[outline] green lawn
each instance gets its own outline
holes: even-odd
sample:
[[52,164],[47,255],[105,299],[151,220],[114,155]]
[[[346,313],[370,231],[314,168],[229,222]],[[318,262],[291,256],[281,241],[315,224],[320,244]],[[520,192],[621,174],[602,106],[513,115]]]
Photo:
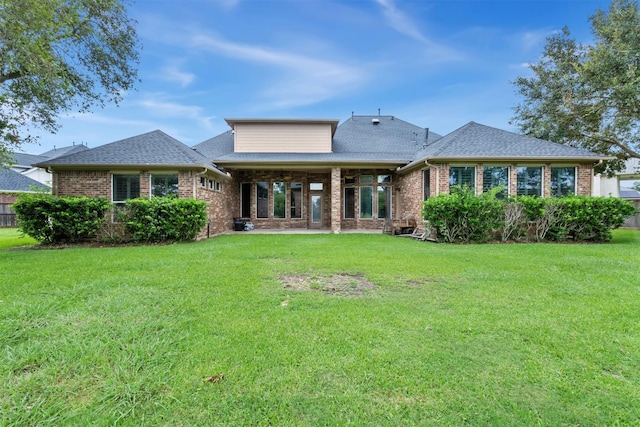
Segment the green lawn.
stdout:
[[577,244],[442,245],[383,235],[229,235],[195,243],[143,247],[0,250],[0,425],[240,426],[245,425],[309,426],[490,425],[640,425],[640,231],[616,231],[612,244]]
[[0,228],[0,250],[13,247],[28,246],[35,245],[37,242],[29,236],[25,236],[20,233],[17,228]]

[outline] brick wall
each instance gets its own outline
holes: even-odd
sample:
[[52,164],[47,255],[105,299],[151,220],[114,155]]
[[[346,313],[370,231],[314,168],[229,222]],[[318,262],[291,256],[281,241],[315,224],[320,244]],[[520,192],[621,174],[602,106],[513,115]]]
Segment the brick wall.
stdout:
[[66,171],[56,171],[53,173],[52,190],[52,194],[60,196],[76,196],[103,197],[111,200],[111,174],[107,171]]
[[[181,176],[182,181],[179,180],[179,195],[186,198],[193,197],[195,192],[195,199],[206,201],[207,205],[208,220],[206,225],[198,236],[198,238],[205,238],[228,231],[233,229],[232,200],[233,186],[232,181],[228,181],[220,182],[220,190],[208,188],[208,185],[203,188],[200,184],[200,175],[195,173],[186,174]],[[207,184],[209,178],[207,176]]]
[[[401,219],[414,217],[418,222],[422,218],[421,214],[424,195],[423,178],[424,170],[415,170],[398,177],[398,185],[396,191],[397,196],[396,200],[399,208],[396,212],[395,218]],[[432,173],[430,168],[429,173]]]
[[585,196],[589,196],[592,194],[593,172],[593,164],[581,164],[578,166],[577,179],[577,195]]

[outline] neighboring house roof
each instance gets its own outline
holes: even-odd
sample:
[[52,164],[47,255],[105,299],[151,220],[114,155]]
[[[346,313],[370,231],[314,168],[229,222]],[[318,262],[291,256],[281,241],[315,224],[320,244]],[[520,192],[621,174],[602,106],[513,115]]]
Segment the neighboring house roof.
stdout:
[[640,199],[640,191],[632,190],[621,189],[620,192],[620,196],[621,198],[634,199]]
[[39,182],[8,168],[0,168],[0,191],[15,192],[32,192],[35,187],[48,192],[51,188]]
[[15,161],[13,167],[21,167],[27,169],[31,168],[33,164],[46,160],[48,157],[40,155],[36,155],[23,153],[18,153],[14,152],[12,155]]
[[67,155],[72,154],[90,149],[84,145],[80,144],[81,145],[73,145],[65,147],[55,148],[46,152],[41,154],[41,156],[45,157],[50,159]]
[[41,167],[70,168],[78,168],[91,167],[95,169],[104,168],[148,167],[148,166],[168,168],[206,168],[221,175],[227,176],[214,166],[209,159],[197,151],[187,146],[159,130],[150,132],[121,140],[72,154],[44,161],[35,165]]

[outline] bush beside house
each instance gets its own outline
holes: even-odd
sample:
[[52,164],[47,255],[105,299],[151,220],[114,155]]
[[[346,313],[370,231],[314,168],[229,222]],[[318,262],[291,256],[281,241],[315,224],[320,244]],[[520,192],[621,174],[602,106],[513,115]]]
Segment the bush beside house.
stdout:
[[43,194],[22,194],[13,205],[17,215],[20,231],[44,244],[76,243],[94,240],[117,242],[124,242],[132,240],[136,242],[152,242],[193,240],[206,224],[206,202],[191,199],[180,199],[173,197],[157,197],[150,199],[133,199],[128,201],[122,210],[114,207],[106,198],[74,197],[61,197]]
[[611,239],[613,229],[621,227],[626,219],[636,213],[635,207],[628,201],[617,198],[571,196],[560,198],[545,198],[529,196],[515,196],[500,200],[500,190],[475,195],[472,189],[465,187],[457,187],[449,194],[444,194],[430,198],[423,203],[423,217],[437,233],[439,241],[464,243],[494,241],[563,241],[586,242],[605,242]]
[[44,194],[22,194],[13,205],[18,221],[20,230],[41,243],[47,244],[64,243],[76,243],[94,238],[102,226],[105,220],[105,213],[109,210],[110,202],[104,198],[76,197],[60,197]]
[[179,199],[175,197],[155,197],[150,199],[141,198],[128,200],[123,215],[126,230],[132,237],[133,241],[140,242],[185,241],[194,239],[207,223],[207,206],[206,202],[193,199]]

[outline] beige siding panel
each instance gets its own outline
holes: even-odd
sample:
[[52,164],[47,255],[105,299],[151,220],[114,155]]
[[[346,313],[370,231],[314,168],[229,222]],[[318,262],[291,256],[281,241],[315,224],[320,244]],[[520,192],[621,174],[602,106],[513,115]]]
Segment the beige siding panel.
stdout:
[[332,137],[330,124],[264,123],[255,124],[244,123],[235,125],[235,152],[242,153],[330,153]]

